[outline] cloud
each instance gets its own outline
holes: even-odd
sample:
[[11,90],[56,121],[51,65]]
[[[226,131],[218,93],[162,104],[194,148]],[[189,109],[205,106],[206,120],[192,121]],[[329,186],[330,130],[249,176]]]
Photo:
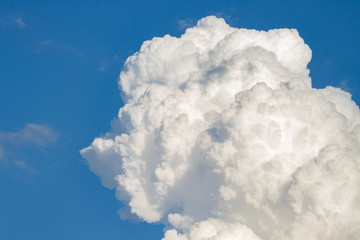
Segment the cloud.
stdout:
[[104,72],[102,73],[108,72],[108,70],[114,66],[115,63],[117,66],[119,60],[119,56],[116,54],[112,55],[114,56],[108,57],[107,56],[107,60],[103,60],[99,62],[99,65],[97,71]]
[[15,166],[31,173],[35,173],[36,172],[34,168],[30,167],[25,161],[21,160],[14,160],[14,166]]
[[57,137],[56,133],[50,128],[46,126],[39,124],[27,123],[24,128],[19,130],[15,132],[0,133],[2,137],[3,138],[8,139],[6,140],[15,144],[27,144],[37,146],[46,146],[50,143],[56,141]]
[[9,18],[3,19],[0,18],[0,26],[7,27],[17,26],[17,27],[21,28],[25,28],[27,26],[24,21],[22,17],[18,15],[16,15]]
[[349,79],[345,79],[341,80],[339,84],[339,88],[340,88],[345,91],[350,92],[353,90],[348,84]]
[[355,239],[360,238],[360,142],[360,109],[351,99],[351,95],[343,90],[329,86],[323,89],[312,88],[307,65],[311,58],[311,51],[295,29],[276,29],[269,32],[234,28],[227,25],[223,19],[211,16],[199,21],[195,27],[189,28],[179,39],[168,35],[144,42],[140,50],[128,58],[119,79],[119,85],[123,93],[125,105],[119,111],[118,118],[112,122],[112,130],[104,136],[96,138],[89,147],[81,150],[82,156],[88,161],[90,169],[100,177],[104,186],[116,189],[116,197],[128,205],[131,213],[148,222],[161,222],[168,226],[163,240],[209,240],[244,239],[248,240]]
[[186,19],[181,19],[177,21],[177,23],[180,31],[181,30],[185,29],[191,27],[192,27],[196,25],[196,19],[190,18]]
[[16,154],[25,148],[45,148],[56,142],[58,136],[55,131],[51,128],[47,126],[39,124],[29,123],[24,126],[25,127],[14,132],[0,132],[0,160],[4,165],[8,165],[9,162],[15,166],[34,172],[34,169],[27,164],[26,161],[17,159]]
[[101,61],[99,64],[98,71],[103,72],[107,72],[108,69],[110,65],[110,63],[106,61]]
[[20,16],[17,16],[12,19],[14,23],[15,23],[21,28],[22,28],[26,27],[26,25],[23,20]]
[[36,52],[40,52],[44,49],[49,48],[51,48],[59,50],[63,52],[65,51],[66,52],[71,53],[75,55],[80,57],[84,56],[84,53],[79,50],[75,47],[71,45],[59,43],[52,40],[45,40],[43,41],[42,41],[37,44],[37,48]]

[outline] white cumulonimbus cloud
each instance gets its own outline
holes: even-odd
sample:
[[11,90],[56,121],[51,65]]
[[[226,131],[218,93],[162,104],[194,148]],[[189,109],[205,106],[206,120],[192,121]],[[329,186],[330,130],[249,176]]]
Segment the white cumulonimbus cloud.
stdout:
[[91,145],[80,152],[88,162],[90,169],[99,176],[106,187],[116,189],[116,197],[128,204],[130,212],[146,222],[160,222],[168,225],[163,240],[207,240],[244,239],[281,240],[360,239],[360,111],[347,92],[330,86],[323,89],[312,88],[307,65],[311,58],[311,51],[295,29],[276,29],[269,32],[234,28],[227,25],[223,19],[210,16],[200,20],[195,27],[188,29],[179,39],[168,35],[144,42],[139,52],[128,58],[119,79],[125,105],[121,108],[117,119],[113,121],[111,131],[101,138],[96,138]]

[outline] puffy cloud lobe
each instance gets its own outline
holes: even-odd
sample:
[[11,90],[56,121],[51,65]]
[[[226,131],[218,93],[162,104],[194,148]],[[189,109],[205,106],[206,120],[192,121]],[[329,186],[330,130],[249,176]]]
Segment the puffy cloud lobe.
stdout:
[[256,240],[260,239],[248,228],[244,225],[238,223],[232,224],[222,222],[217,219],[209,219],[206,221],[202,221],[198,223],[193,227],[188,235],[188,237],[180,234],[180,236],[176,230],[170,230],[165,233],[163,240],[205,240],[209,239],[214,240],[228,240],[239,239]]
[[99,175],[104,185],[116,189],[117,198],[128,203],[131,213],[148,222],[164,222],[174,229],[166,231],[164,240],[289,239],[352,239],[360,237],[360,229],[357,225],[360,219],[360,159],[360,112],[358,107],[351,99],[350,94],[336,88],[312,89],[307,65],[311,58],[311,51],[294,29],[279,29],[266,32],[261,31],[231,28],[221,18],[207,17],[199,21],[196,27],[190,28],[179,38],[167,36],[144,42],[139,52],[128,58],[118,80],[126,103],[120,110],[118,118],[112,124],[112,130],[102,138],[96,138],[92,144],[80,152],[88,161],[92,171]]

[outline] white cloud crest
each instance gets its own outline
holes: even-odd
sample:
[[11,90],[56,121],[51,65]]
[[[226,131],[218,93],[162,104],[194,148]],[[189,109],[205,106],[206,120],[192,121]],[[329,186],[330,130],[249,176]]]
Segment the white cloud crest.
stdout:
[[351,99],[351,94],[334,87],[319,89],[312,88],[307,65],[311,58],[311,51],[295,29],[276,29],[269,32],[234,28],[227,25],[223,19],[210,16],[199,21],[196,27],[190,28],[179,38],[167,35],[144,42],[139,52],[128,58],[118,81],[124,95],[125,106],[120,109],[118,117],[112,124],[112,130],[103,137],[95,139],[91,145],[80,152],[87,160],[91,170],[99,175],[105,187],[116,188],[116,198],[127,203],[131,212],[146,222],[161,222],[169,225],[169,230],[165,232],[164,240],[212,240],[240,239],[251,240],[355,239],[360,238],[360,143],[360,112],[358,107]]

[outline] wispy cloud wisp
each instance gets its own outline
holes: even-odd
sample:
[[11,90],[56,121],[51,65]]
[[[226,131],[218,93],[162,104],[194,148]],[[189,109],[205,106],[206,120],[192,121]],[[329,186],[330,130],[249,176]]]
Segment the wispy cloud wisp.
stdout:
[[23,128],[16,131],[4,131],[0,132],[0,161],[1,165],[6,165],[10,164],[16,167],[29,170],[34,173],[34,169],[28,165],[28,164],[25,160],[21,160],[17,158],[17,153],[21,152],[25,148],[38,148],[42,149],[50,146],[57,141],[58,136],[56,132],[51,128],[47,126],[41,124],[27,123]]

